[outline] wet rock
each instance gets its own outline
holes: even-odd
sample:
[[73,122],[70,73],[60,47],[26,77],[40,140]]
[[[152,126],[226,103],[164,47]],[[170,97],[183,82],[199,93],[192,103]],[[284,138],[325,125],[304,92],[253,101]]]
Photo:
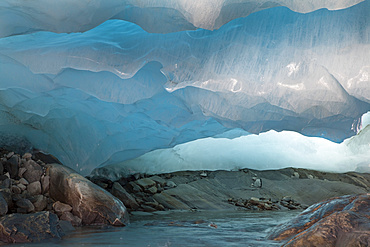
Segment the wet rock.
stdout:
[[143,178],[136,181],[136,182],[141,188],[145,190],[156,185],[156,183],[152,180],[148,178]]
[[125,207],[122,202],[117,199],[109,193],[80,175],[71,169],[58,164],[48,164],[47,167],[50,178],[50,187],[49,194],[52,199],[71,205],[73,209],[72,213],[82,219],[82,225],[104,225],[106,224],[118,226],[125,226],[128,222],[128,215]]
[[13,155],[12,157],[5,162],[5,169],[9,172],[10,176],[10,178],[16,178],[18,176],[19,164],[19,157],[17,155]]
[[50,176],[44,176],[44,174],[41,178],[42,192],[44,195],[48,190],[49,192],[50,180]]
[[34,161],[32,160],[28,160],[25,164],[25,168],[28,169],[24,172],[23,177],[30,183],[37,181],[40,181],[43,171],[42,167]]
[[64,213],[60,216],[60,220],[68,221],[69,222],[74,226],[81,226],[82,220],[78,217],[74,215],[70,212],[62,212]]
[[30,195],[36,195],[41,194],[41,183],[38,181],[34,181],[36,182],[32,182],[28,185],[27,186],[27,190]]
[[16,201],[16,206],[18,207],[17,212],[22,213],[27,213],[31,212],[35,210],[35,208],[31,201],[27,199],[23,198],[20,199]]
[[139,207],[139,206],[134,197],[129,194],[119,183],[115,182],[112,187],[112,194],[122,201],[126,207],[131,209],[134,210],[138,209]]
[[7,201],[4,197],[2,193],[0,193],[0,216],[1,216],[5,215],[8,211],[8,205]]
[[276,228],[276,230],[269,235],[269,239],[288,242],[283,246],[368,246],[370,237],[369,228],[369,220],[370,214],[369,210],[370,204],[370,194],[337,197],[314,204],[294,219]]
[[15,243],[36,242],[43,241],[41,240],[59,239],[65,234],[61,227],[59,225],[59,221],[57,216],[49,212],[39,212],[32,214],[12,214],[4,216],[0,218],[0,241],[7,243]]
[[72,207],[70,205],[63,203],[62,203],[59,201],[58,201],[54,203],[53,206],[54,211],[59,215],[63,214],[65,212],[70,212],[72,211]]

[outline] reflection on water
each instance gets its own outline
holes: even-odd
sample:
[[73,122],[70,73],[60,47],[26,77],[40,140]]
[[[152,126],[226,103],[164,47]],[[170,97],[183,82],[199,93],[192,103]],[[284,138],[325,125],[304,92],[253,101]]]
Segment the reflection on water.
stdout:
[[162,212],[156,215],[137,215],[131,216],[131,224],[127,227],[122,228],[108,227],[103,228],[99,227],[88,227],[80,228],[60,241],[49,242],[41,244],[18,244],[12,246],[124,246],[140,246],[157,247],[180,246],[275,246],[279,246],[279,243],[266,240],[265,238],[268,232],[275,226],[296,216],[300,211],[277,212],[223,211],[209,211],[207,212]]

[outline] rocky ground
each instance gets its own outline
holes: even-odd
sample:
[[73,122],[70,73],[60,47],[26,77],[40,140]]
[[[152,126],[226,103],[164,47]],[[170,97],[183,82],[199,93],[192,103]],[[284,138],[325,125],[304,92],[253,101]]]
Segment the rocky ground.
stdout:
[[313,204],[331,197],[353,194],[360,194],[369,192],[370,184],[370,174],[353,172],[342,174],[321,172],[303,169],[288,168],[280,170],[260,171],[246,169],[235,171],[188,171],[163,174],[152,176],[141,174],[136,174],[129,177],[123,177],[116,181],[111,181],[105,178],[97,177],[88,178],[93,182],[109,191],[115,196],[124,202],[129,211],[140,211],[151,212],[161,210],[208,210],[231,209],[256,210],[283,210],[304,209]]
[[35,153],[26,153],[21,155],[1,149],[0,151],[0,241],[11,243],[18,242],[32,242],[55,238],[59,239],[74,226],[89,225],[105,225],[124,226],[128,221],[126,210],[123,203],[101,188],[70,169],[59,164],[47,164],[43,161],[56,162],[52,158]]
[[313,204],[332,197],[357,194],[365,194],[369,192],[370,184],[370,174],[362,173],[349,173],[341,174],[320,172],[311,170],[290,168],[280,170],[260,171],[245,169],[237,171],[186,171],[154,175],[136,174],[113,181],[103,177],[83,177],[72,170],[62,165],[54,158],[39,152],[27,153],[20,155],[0,148],[0,240],[7,243],[22,242],[33,242],[51,239],[59,239],[67,232],[73,230],[73,226],[90,225],[101,225],[124,226],[128,223],[128,215],[126,208],[133,214],[143,212],[147,214],[155,211],[174,210],[287,210],[304,209]]

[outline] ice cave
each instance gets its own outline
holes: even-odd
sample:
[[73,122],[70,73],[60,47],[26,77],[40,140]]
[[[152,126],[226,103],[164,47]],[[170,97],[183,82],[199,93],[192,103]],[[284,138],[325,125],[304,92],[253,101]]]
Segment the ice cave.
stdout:
[[26,150],[33,148],[52,154],[63,163],[86,175],[96,168],[103,167],[133,171],[159,172],[189,169],[230,169],[247,167],[261,169],[293,166],[344,172],[368,167],[370,158],[370,139],[363,115],[370,111],[370,23],[369,19],[370,1],[322,1],[318,0],[302,1],[275,0],[271,1],[242,0],[198,1],[180,0],[174,1],[164,0],[144,1],[124,0],[42,1],[2,0],[0,6],[0,145]]
[[25,243],[45,241],[50,246],[282,246],[369,246],[370,170],[370,0],[0,0],[0,243]]

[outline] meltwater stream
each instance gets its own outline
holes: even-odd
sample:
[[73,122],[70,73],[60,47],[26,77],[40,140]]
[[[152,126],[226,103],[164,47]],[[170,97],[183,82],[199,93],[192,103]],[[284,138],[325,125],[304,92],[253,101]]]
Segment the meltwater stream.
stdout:
[[266,240],[266,236],[271,229],[279,224],[289,220],[301,212],[299,211],[265,211],[261,212],[241,211],[175,212],[166,211],[155,215],[135,215],[131,217],[131,223],[128,227],[118,228],[83,227],[70,234],[60,241],[34,244],[18,244],[13,246],[101,246],[107,247],[112,246],[166,247],[173,246],[189,246],[193,247],[210,246],[278,246],[282,243]]

